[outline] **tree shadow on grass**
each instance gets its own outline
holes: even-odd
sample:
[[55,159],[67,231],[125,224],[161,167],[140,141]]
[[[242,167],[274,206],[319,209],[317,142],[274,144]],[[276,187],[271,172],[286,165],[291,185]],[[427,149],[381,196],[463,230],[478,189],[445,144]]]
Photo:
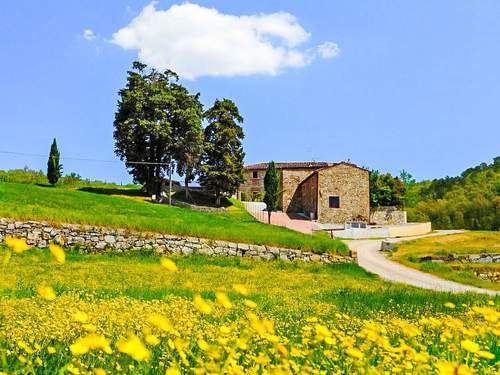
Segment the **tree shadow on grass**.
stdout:
[[36,183],[35,185],[39,187],[49,188],[53,188],[56,186],[51,184]]
[[130,189],[108,188],[101,188],[87,187],[83,187],[78,189],[78,191],[90,192],[91,193],[107,195],[120,195],[138,197],[142,197],[147,195],[139,189]]

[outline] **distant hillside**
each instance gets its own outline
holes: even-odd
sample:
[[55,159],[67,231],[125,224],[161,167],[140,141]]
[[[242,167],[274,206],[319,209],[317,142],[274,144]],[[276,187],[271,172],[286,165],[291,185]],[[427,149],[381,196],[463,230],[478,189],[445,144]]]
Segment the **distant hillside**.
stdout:
[[495,157],[492,164],[482,163],[475,167],[465,170],[460,176],[437,179],[409,184],[407,188],[406,202],[409,221],[431,221],[435,229],[467,229],[500,230],[500,157]]

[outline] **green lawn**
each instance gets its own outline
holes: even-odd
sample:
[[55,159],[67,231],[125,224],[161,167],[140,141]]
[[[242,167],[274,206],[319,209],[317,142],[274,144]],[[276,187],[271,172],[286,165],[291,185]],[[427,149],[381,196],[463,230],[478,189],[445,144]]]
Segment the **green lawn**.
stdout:
[[440,256],[488,253],[500,253],[500,232],[475,231],[475,232],[468,231],[463,233],[441,236],[428,237],[411,241],[405,241],[398,244],[395,251],[391,254],[391,258],[408,266],[454,281],[465,284],[496,290],[500,290],[500,283],[482,279],[476,275],[476,272],[500,272],[500,264],[496,263],[471,263],[451,262],[439,263],[428,261],[420,261],[421,257],[436,255]]
[[206,238],[293,248],[321,253],[326,252],[348,253],[348,248],[342,242],[318,235],[306,235],[284,228],[262,224],[246,212],[242,204],[234,200],[226,213],[209,213],[151,203],[135,188],[100,183],[95,187],[88,183],[83,187],[76,185],[50,187],[42,185],[0,182],[0,217],[7,217],[23,220],[45,220],[55,223],[77,223],[117,227],[145,231],[202,237]]
[[[250,292],[249,297],[274,316],[313,315],[329,317],[333,312],[339,311],[362,318],[378,315],[382,313],[407,318],[429,313],[450,312],[443,304],[451,301],[457,305],[458,313],[461,305],[487,301],[490,297],[468,294],[455,294],[434,292],[408,286],[386,282],[367,272],[355,264],[333,264],[293,263],[277,261],[260,261],[237,257],[213,257],[202,255],[178,256],[172,257],[181,271],[177,273],[165,272],[160,265],[159,257],[150,252],[117,254],[109,253],[91,255],[68,251],[65,265],[55,263],[47,249],[34,248],[22,254],[13,255],[8,265],[0,275],[0,297],[23,298],[35,296],[37,285],[52,285],[58,294],[77,294],[81,296],[90,295],[94,298],[108,298],[127,297],[144,301],[165,299],[171,297],[184,297],[191,298],[198,293],[213,301],[215,290],[231,290],[232,284],[245,284]],[[5,248],[0,248],[0,261],[5,252]]]

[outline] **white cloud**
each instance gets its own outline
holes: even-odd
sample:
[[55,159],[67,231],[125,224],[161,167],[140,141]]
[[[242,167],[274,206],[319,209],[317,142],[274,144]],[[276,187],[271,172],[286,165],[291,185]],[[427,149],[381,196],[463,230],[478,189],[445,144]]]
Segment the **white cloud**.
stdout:
[[85,29],[82,34],[83,38],[89,41],[90,41],[94,40],[97,36],[96,35],[93,31],[94,30],[89,29]]
[[317,47],[317,51],[320,57],[327,59],[335,57],[339,55],[340,51],[340,50],[337,44],[332,42],[325,42]]
[[289,67],[296,68],[306,66],[317,58],[332,58],[338,54],[338,47],[335,43],[327,42],[317,47],[304,50],[298,48],[309,40],[310,34],[301,26],[293,15],[284,12],[243,16],[223,14],[213,8],[208,8],[190,3],[172,6],[166,10],[156,10],[156,1],[147,6],[130,23],[113,34],[111,41],[127,50],[138,50],[138,57],[142,62],[160,69],[172,69],[185,78],[192,79],[201,76],[228,76],[262,74],[274,75]]

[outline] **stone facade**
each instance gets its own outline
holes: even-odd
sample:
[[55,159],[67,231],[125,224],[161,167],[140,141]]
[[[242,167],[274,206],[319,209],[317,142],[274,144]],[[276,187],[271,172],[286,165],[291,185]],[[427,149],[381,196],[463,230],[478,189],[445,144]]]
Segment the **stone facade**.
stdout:
[[308,169],[291,169],[289,170],[282,170],[280,179],[282,195],[281,198],[280,209],[284,212],[302,212],[302,207],[300,189],[298,189],[301,183],[309,177],[314,170]]
[[313,175],[301,184],[299,188],[301,204],[299,209],[305,214],[313,219],[317,219],[317,215],[318,191],[318,174],[314,173]]
[[218,256],[237,256],[250,257],[256,259],[268,260],[277,259],[285,261],[291,261],[295,260],[307,262],[311,261],[327,263],[346,263],[355,261],[355,256],[350,256],[327,254],[316,254],[298,250],[231,242],[190,237],[184,237],[172,235],[135,232],[118,229],[72,224],[63,224],[59,226],[50,225],[46,222],[30,221],[21,222],[2,218],[0,222],[0,243],[6,235],[27,239],[27,243],[41,248],[46,248],[51,241],[63,242],[65,246],[79,246],[83,251],[92,252],[113,251],[117,252],[151,250],[159,254],[188,254],[197,253]]
[[399,210],[395,207],[377,207],[371,209],[370,214],[370,218],[369,223],[377,225],[398,225],[407,223],[407,215],[406,211]]
[[[348,163],[340,163],[337,165],[321,169],[317,172],[318,179],[317,217],[319,222],[330,223],[343,223],[347,221],[368,221],[370,213],[369,178],[369,171]],[[338,197],[340,203],[338,208],[330,208],[329,203],[330,197]]]

